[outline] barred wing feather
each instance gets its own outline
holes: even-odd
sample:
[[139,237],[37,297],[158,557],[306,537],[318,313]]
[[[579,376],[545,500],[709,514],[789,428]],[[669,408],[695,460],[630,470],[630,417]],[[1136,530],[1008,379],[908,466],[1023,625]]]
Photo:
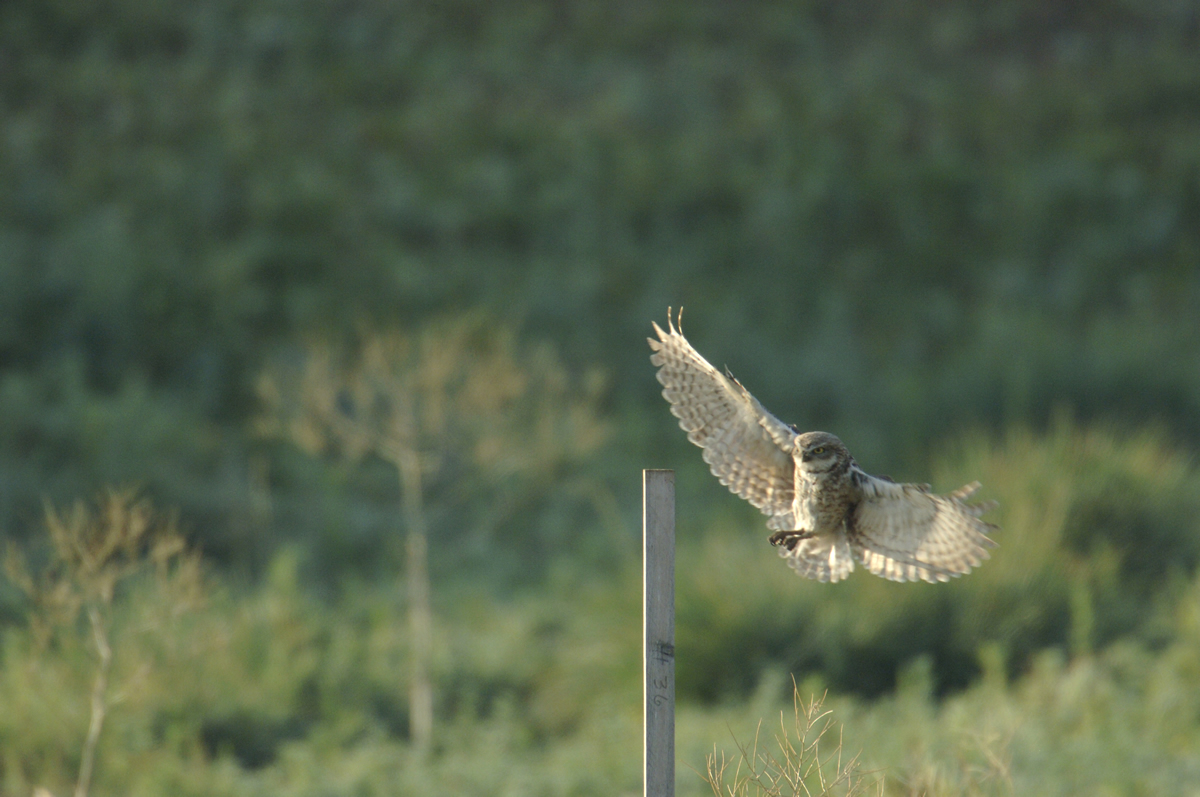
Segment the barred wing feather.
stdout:
[[658,368],[657,379],[663,386],[663,394],[691,442],[704,449],[703,456],[715,476],[734,493],[772,517],[767,526],[774,528],[790,528],[794,486],[794,464],[791,452],[792,430],[764,409],[760,403],[733,378],[722,374],[693,349],[676,327],[668,315],[668,332],[653,324],[658,339],[647,338],[653,353],[650,361]]
[[966,573],[989,557],[988,549],[997,545],[985,533],[995,527],[978,519],[992,504],[967,504],[967,500],[979,487],[977,481],[945,497],[931,493],[927,485],[899,484],[868,476],[863,486],[864,496],[846,523],[851,547],[859,561],[872,573],[896,581],[924,580],[930,582],[946,581]]

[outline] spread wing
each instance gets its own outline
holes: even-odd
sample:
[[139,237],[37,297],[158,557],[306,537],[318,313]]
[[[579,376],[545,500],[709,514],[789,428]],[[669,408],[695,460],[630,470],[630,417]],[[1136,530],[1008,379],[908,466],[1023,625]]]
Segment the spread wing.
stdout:
[[691,347],[672,321],[668,312],[668,332],[653,324],[658,339],[647,338],[652,350],[651,363],[658,367],[657,379],[664,387],[663,394],[691,442],[704,449],[703,457],[722,484],[772,518],[767,525],[772,528],[791,528],[794,481],[794,463],[790,451],[795,434],[790,428],[765,410],[759,402],[735,380],[720,373]]
[[994,503],[972,504],[965,503],[980,487],[977,481],[947,496],[932,494],[927,485],[899,484],[861,473],[863,497],[846,523],[850,545],[856,556],[870,572],[894,581],[910,581],[919,579],[929,582],[945,581],[966,573],[989,557],[988,549],[997,544],[985,534],[995,526],[979,519],[982,514],[994,507]]

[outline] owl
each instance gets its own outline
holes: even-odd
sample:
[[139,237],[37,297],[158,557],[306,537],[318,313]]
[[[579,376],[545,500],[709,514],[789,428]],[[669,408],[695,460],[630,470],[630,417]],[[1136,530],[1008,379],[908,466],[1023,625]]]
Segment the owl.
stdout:
[[996,505],[967,503],[980,486],[976,481],[946,496],[931,493],[929,485],[903,484],[863,472],[837,436],[819,431],[799,433],[773,416],[732,376],[721,374],[688,343],[668,314],[668,332],[652,322],[657,338],[648,338],[663,394],[691,442],[703,449],[703,457],[721,483],[767,515],[768,540],[799,575],[824,582],[837,582],[847,577],[858,561],[871,573],[895,581],[943,582],[966,573],[986,559],[995,543],[986,533],[995,527],[979,518]]

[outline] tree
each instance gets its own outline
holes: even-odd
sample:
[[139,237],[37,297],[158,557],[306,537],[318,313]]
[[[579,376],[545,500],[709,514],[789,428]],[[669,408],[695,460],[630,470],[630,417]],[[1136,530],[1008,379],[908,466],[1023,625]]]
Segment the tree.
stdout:
[[[310,453],[331,452],[356,460],[372,454],[393,465],[398,475],[401,513],[406,529],[404,552],[411,654],[409,691],[411,740],[421,753],[430,749],[433,727],[433,690],[430,675],[433,624],[427,558],[428,534],[427,498],[431,481],[444,471],[471,469],[488,481],[518,482],[517,495],[551,485],[566,465],[600,447],[608,432],[596,405],[602,382],[598,373],[588,374],[583,389],[576,389],[553,348],[543,345],[523,350],[511,328],[497,326],[480,314],[442,319],[415,333],[361,331],[352,345],[340,347],[321,340],[308,344],[298,368],[278,365],[267,370],[259,381],[259,394],[267,410],[260,430],[289,437]],[[480,522],[493,525],[522,503],[510,494],[507,501],[497,502]]]
[[[9,547],[4,562],[6,574],[35,604],[30,618],[40,647],[46,649],[56,634],[77,634],[80,615],[85,615],[97,659],[91,695],[88,729],[83,744],[74,796],[87,797],[96,763],[96,753],[109,708],[116,700],[111,696],[110,679],[114,655],[113,604],[119,585],[145,571],[153,571],[155,582],[154,602],[167,619],[199,602],[203,591],[199,555],[189,550],[173,522],[157,515],[149,503],[128,490],[106,492],[94,509],[77,502],[68,513],[48,506],[45,513],[45,526],[51,543],[49,563],[40,571],[31,568],[24,553],[15,547]],[[161,630],[161,622],[155,622],[150,630]],[[149,665],[144,663],[140,670],[143,674]]]

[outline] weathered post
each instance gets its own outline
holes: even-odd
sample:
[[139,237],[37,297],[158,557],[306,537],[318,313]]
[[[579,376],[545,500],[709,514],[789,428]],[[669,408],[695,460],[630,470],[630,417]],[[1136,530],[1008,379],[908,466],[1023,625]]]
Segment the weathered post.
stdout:
[[643,662],[644,688],[644,797],[674,797],[674,539],[675,511],[673,470],[643,470],[643,617],[644,639]]

